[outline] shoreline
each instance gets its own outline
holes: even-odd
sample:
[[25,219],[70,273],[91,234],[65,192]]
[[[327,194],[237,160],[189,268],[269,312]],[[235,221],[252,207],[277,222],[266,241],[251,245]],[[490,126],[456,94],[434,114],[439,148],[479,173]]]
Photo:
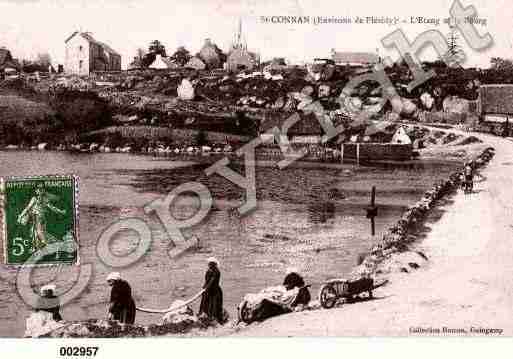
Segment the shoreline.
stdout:
[[[227,335],[226,330],[228,329],[226,328],[218,328],[213,331],[208,331],[208,333],[194,333],[194,335]],[[225,334],[220,334],[219,332],[223,332]]]
[[[388,263],[381,261],[374,268],[386,268],[385,264],[389,264],[388,284],[376,290],[374,300],[363,299],[352,304],[332,308],[294,313],[278,317],[237,330],[232,335],[253,337],[268,336],[292,337],[299,336],[457,336],[511,335],[513,328],[507,319],[513,300],[513,296],[508,289],[512,283],[513,266],[509,259],[513,251],[508,245],[502,223],[508,220],[507,213],[513,209],[508,204],[513,195],[510,190],[512,181],[499,172],[513,156],[509,141],[488,135],[476,134],[485,140],[486,144],[496,149],[494,160],[482,170],[487,180],[476,183],[475,193],[466,195],[459,191],[439,203],[434,209],[434,221],[425,224],[419,239],[408,244],[406,255],[392,253],[387,259]],[[409,268],[408,273],[400,270],[403,265],[408,266],[412,259],[422,262],[419,267]],[[412,328],[435,328],[432,332],[416,332]],[[443,333],[443,327],[452,329]],[[498,272],[506,274],[498,276]]]
[[[412,262],[402,263],[405,265],[399,269],[406,273],[412,269],[416,269],[421,266],[421,262],[430,260],[421,252],[417,252],[410,250],[409,245],[413,243],[417,234],[417,227],[423,223],[434,209],[439,205],[441,200],[448,199],[456,192],[461,185],[461,172],[453,172],[447,180],[434,185],[433,188],[425,192],[422,198],[407,210],[403,214],[399,220],[384,233],[380,243],[373,247],[369,253],[364,258],[362,263],[353,270],[352,274],[358,277],[365,276],[380,275],[384,274],[383,267],[384,262],[392,260],[390,257],[397,253],[409,253],[408,260],[412,260]],[[476,171],[487,165],[494,156],[495,151],[492,147],[488,147],[479,154],[474,160],[476,164]]]

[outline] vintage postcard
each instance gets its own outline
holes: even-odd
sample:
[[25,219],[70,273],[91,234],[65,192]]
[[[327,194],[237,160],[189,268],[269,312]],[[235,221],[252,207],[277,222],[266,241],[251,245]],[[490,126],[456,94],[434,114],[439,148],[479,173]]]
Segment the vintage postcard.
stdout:
[[[12,265],[71,264],[76,263],[78,259],[77,233],[78,205],[76,201],[77,189],[77,179],[72,176],[44,176],[36,177],[2,178],[2,190],[3,238],[5,265]],[[49,251],[49,244],[58,244],[63,246],[54,245],[55,250]]]
[[[88,0],[0,0],[0,163],[1,191],[0,338],[237,337],[411,337],[421,342],[425,337],[513,337],[513,216],[513,48],[511,24],[513,5],[482,0],[378,1],[248,0]],[[60,356],[94,355],[84,347],[60,351]]]

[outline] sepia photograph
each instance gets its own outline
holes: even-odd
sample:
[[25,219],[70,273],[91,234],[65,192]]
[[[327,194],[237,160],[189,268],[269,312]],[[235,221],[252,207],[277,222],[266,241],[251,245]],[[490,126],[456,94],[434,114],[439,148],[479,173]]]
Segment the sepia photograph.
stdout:
[[[513,216],[513,99],[513,6],[505,0],[360,1],[264,0],[139,0],[0,0],[0,338],[48,339],[149,338],[342,338],[401,337],[421,342],[435,338],[513,337]],[[79,344],[54,350],[59,357],[96,356],[96,349]]]

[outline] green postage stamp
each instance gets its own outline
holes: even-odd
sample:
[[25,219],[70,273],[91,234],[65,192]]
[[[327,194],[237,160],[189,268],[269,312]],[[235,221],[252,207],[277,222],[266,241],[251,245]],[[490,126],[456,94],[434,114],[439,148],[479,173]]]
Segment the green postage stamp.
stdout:
[[69,176],[13,177],[0,179],[0,202],[3,226],[4,262],[8,265],[38,265],[61,264],[78,264],[79,259],[78,242],[78,205],[77,201],[78,183],[76,176]]

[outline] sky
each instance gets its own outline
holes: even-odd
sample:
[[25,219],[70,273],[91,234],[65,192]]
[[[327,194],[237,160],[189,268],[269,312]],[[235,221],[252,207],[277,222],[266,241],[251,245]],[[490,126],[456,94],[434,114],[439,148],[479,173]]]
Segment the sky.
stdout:
[[[124,69],[135,55],[138,48],[147,48],[150,41],[158,39],[165,45],[168,53],[172,54],[177,47],[183,45],[194,54],[200,49],[206,38],[210,38],[224,50],[228,49],[233,40],[241,18],[243,35],[250,50],[259,52],[263,60],[275,57],[285,57],[290,63],[305,63],[317,57],[328,57],[332,48],[342,51],[371,51],[395,59],[399,58],[396,50],[384,48],[380,40],[398,28],[404,31],[410,41],[425,30],[435,29],[446,35],[450,31],[446,24],[402,24],[398,25],[376,24],[312,24],[314,17],[352,18],[359,17],[397,17],[408,20],[412,17],[447,19],[452,0],[390,0],[386,1],[372,0],[228,0],[10,0],[0,0],[0,45],[9,48],[15,58],[33,59],[39,53],[48,52],[56,65],[64,62],[65,39],[77,30],[92,32],[95,38],[110,45],[122,55],[122,64]],[[475,5],[479,18],[484,19],[486,24],[475,25],[480,34],[489,33],[495,42],[487,51],[477,52],[469,48],[461,36],[459,42],[466,54],[465,67],[488,67],[491,57],[513,58],[513,36],[512,32],[513,4],[510,0],[461,0],[463,6]],[[266,23],[262,18],[268,16],[309,16],[310,24]],[[420,56],[421,60],[432,60],[435,56],[434,50],[427,48]]]

